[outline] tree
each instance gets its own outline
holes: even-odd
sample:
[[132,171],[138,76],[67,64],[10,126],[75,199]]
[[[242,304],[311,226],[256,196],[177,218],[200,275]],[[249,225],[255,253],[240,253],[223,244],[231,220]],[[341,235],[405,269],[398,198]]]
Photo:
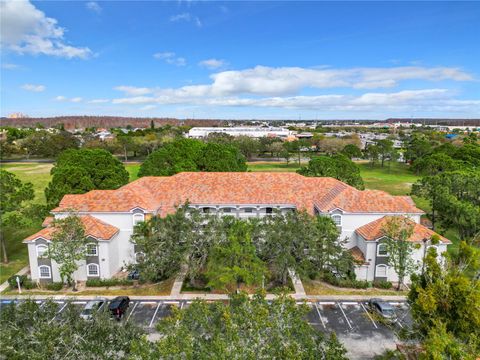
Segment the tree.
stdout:
[[464,166],[462,162],[454,160],[448,155],[442,152],[438,152],[418,159],[413,162],[412,168],[416,174],[435,175],[440,172],[449,171],[459,170]]
[[224,145],[212,143],[207,143],[202,149],[201,154],[198,160],[197,165],[198,171],[216,172],[243,172],[247,170],[245,158],[236,147],[229,145]]
[[465,169],[461,171],[443,172],[433,176],[426,176],[416,183],[412,188],[414,194],[426,197],[430,202],[432,209],[432,217],[435,221],[439,220],[444,227],[449,228],[455,228],[458,232],[462,240],[472,241],[474,235],[480,231],[480,188],[478,185],[480,182],[480,170],[476,169],[470,170]]
[[140,340],[134,351],[135,358],[148,359],[180,358],[191,359],[310,359],[318,358],[333,360],[346,360],[344,347],[333,336],[326,340],[323,334],[309,325],[305,319],[309,308],[305,305],[298,306],[293,298],[283,295],[268,303],[263,295],[255,295],[251,300],[245,293],[232,295],[228,304],[220,302],[210,303],[196,299],[189,307],[174,311],[171,317],[165,319],[157,326],[162,336],[153,348],[145,339]]
[[27,183],[23,183],[13,174],[0,168],[0,235],[1,249],[3,256],[3,262],[8,264],[8,257],[4,235],[5,227],[21,225],[26,219],[24,215],[25,207],[25,202],[32,200],[34,197],[33,184],[28,182]]
[[78,262],[85,259],[86,253],[86,247],[88,240],[85,234],[85,229],[80,217],[74,214],[72,214],[62,219],[56,219],[53,224],[55,231],[53,232],[51,242],[48,248],[47,256],[59,264],[59,271],[63,283],[66,280],[69,285],[73,285],[73,290],[76,291],[75,282],[72,276],[74,272],[78,269]]
[[389,159],[394,149],[393,146],[393,141],[387,139],[377,140],[377,145],[376,145],[379,151],[379,155],[381,160],[381,167],[384,167],[384,163],[386,159]]
[[184,171],[246,171],[246,164],[245,159],[239,151],[234,146],[216,143],[204,143],[198,140],[190,139],[181,139],[167,144],[150,154],[140,168],[139,172],[139,176],[169,176]]
[[407,143],[406,147],[405,156],[405,160],[412,162],[419,158],[421,158],[426,155],[431,154],[433,146],[432,142],[422,135],[420,136],[415,134]]
[[351,160],[353,158],[361,158],[363,154],[362,153],[359,147],[353,144],[348,144],[343,148],[342,153],[346,156]]
[[338,154],[331,156],[321,156],[313,157],[309,162],[307,167],[303,167],[296,172],[304,176],[327,177],[332,177],[344,182],[359,189],[364,189],[364,184],[360,174],[360,170],[358,166],[344,155],[342,154]]
[[245,158],[249,159],[253,159],[253,155],[257,154],[260,150],[260,141],[251,137],[247,136],[238,136],[233,139],[231,144],[238,148]]
[[[478,310],[480,306],[480,294],[478,290],[480,279],[470,276],[472,268],[459,266],[457,258],[447,254],[440,264],[435,247],[430,247],[426,259],[426,267],[424,273],[419,275],[413,275],[411,289],[408,296],[413,320],[413,338],[422,342],[424,350],[423,359],[475,359],[480,352],[480,314]],[[462,263],[475,264],[475,273],[480,268],[479,251],[463,242],[459,251]]]
[[34,155],[41,156],[49,158],[53,158],[57,156],[62,152],[68,149],[77,149],[79,146],[79,140],[71,133],[64,131],[58,131],[53,133],[43,130],[32,133],[20,141],[21,147],[26,150],[27,156]]
[[59,305],[51,300],[47,300],[41,304],[37,304],[33,299],[25,299],[19,303],[13,302],[6,306],[2,306],[0,314],[0,332],[2,336],[2,345],[0,349],[0,358],[5,359],[122,359],[129,360],[134,343],[145,333],[131,321],[120,324],[111,320],[108,312],[95,312],[91,320],[85,320],[80,317],[80,310],[68,300],[61,314],[61,322],[58,318]]
[[209,280],[209,285],[216,289],[225,289],[230,292],[238,288],[242,282],[248,286],[253,285],[259,285],[265,272],[265,268],[262,262],[256,255],[255,247],[252,242],[252,224],[239,220],[234,220],[227,231],[225,243],[220,243],[213,247],[208,261],[207,270],[207,276]]
[[52,178],[45,191],[48,207],[51,209],[57,206],[65,194],[81,194],[94,189],[106,190],[107,189],[116,189],[128,183],[129,175],[122,163],[108,152],[100,149],[82,149],[78,150],[67,150],[60,155],[51,171]]
[[372,167],[374,166],[380,155],[380,150],[378,146],[376,145],[370,144],[366,146],[365,151],[365,157],[370,160],[370,163]]
[[414,226],[411,221],[403,217],[390,217],[382,230],[386,237],[385,243],[387,247],[388,257],[388,265],[393,267],[398,277],[398,281],[397,290],[400,290],[401,286],[404,282],[404,278],[415,271],[418,266],[412,256],[414,249],[414,245],[409,240],[413,233],[413,228]]
[[137,226],[131,240],[144,255],[143,259],[134,266],[139,272],[142,279],[154,282],[166,279],[178,273],[185,259],[192,237],[201,236],[201,232],[194,232],[195,223],[188,215],[188,206],[179,207],[174,214],[170,214],[165,217],[152,217],[149,221]]

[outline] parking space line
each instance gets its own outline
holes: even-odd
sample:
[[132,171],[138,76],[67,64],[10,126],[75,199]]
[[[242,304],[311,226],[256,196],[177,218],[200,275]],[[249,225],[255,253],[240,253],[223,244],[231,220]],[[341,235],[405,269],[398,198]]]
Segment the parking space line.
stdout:
[[161,306],[162,303],[160,302],[159,301],[153,316],[150,322],[149,327],[151,328],[153,324],[154,320],[156,316],[160,306]]
[[319,309],[317,303],[315,303],[315,307],[318,315],[325,330],[326,330],[326,326],[322,317]]
[[86,301],[73,301],[72,304],[86,304]]
[[67,303],[65,303],[61,308],[52,319],[51,319],[49,323],[51,323],[63,310],[67,305]]
[[136,302],[132,310],[129,314],[126,320],[127,323],[129,319],[134,312],[136,308],[139,303],[140,302]]
[[320,305],[335,305],[335,302],[319,302]]
[[342,302],[343,305],[356,305],[359,303],[355,302]]
[[341,305],[341,303],[337,303],[337,304],[341,311],[345,319],[346,319],[347,323],[351,330],[353,329],[353,328],[343,309]]
[[181,302],[180,305],[180,311],[182,309],[185,304],[185,302]]
[[178,304],[178,301],[163,301],[164,304]]
[[405,328],[404,327],[398,319],[396,321],[401,328]]
[[369,318],[372,322],[375,328],[378,329],[378,327],[368,311],[367,310],[363,304],[363,303],[360,302],[360,304],[363,309]]

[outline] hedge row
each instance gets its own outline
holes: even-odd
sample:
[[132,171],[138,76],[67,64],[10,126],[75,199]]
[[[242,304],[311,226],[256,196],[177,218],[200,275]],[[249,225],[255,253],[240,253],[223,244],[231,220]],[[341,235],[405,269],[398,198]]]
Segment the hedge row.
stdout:
[[86,286],[89,287],[101,287],[120,286],[124,286],[133,285],[134,282],[132,280],[124,279],[90,279],[86,281]]
[[327,273],[323,275],[323,280],[328,283],[335,286],[348,288],[365,289],[369,287],[370,287],[370,283],[367,281],[363,281],[352,279],[341,279],[336,277],[332,274],[331,273]]

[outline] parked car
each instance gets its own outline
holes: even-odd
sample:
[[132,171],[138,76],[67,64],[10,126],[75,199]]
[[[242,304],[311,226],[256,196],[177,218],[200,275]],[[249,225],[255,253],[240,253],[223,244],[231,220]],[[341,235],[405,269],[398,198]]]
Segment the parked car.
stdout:
[[115,298],[111,301],[109,305],[109,309],[113,317],[114,316],[119,322],[126,311],[128,309],[130,300],[128,296],[120,296]]
[[394,322],[397,320],[395,310],[392,305],[385,301],[381,299],[377,298],[373,298],[368,301],[368,305],[371,311],[377,313],[383,318],[389,321]]
[[97,311],[103,310],[106,306],[107,300],[106,298],[96,298],[96,299],[89,301],[85,306],[80,315],[83,319],[88,320],[92,319],[93,314]]
[[127,278],[129,280],[139,280],[140,274],[138,270],[133,270],[129,272]]

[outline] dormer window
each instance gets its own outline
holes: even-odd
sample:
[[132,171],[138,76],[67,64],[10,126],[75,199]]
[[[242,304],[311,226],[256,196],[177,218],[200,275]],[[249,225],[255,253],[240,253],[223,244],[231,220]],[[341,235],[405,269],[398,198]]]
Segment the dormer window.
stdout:
[[337,214],[336,215],[332,215],[332,217],[331,217],[336,226],[341,226],[342,224],[342,216]]
[[144,222],[144,214],[142,213],[137,213],[133,214],[133,226],[135,226],[143,222]]

